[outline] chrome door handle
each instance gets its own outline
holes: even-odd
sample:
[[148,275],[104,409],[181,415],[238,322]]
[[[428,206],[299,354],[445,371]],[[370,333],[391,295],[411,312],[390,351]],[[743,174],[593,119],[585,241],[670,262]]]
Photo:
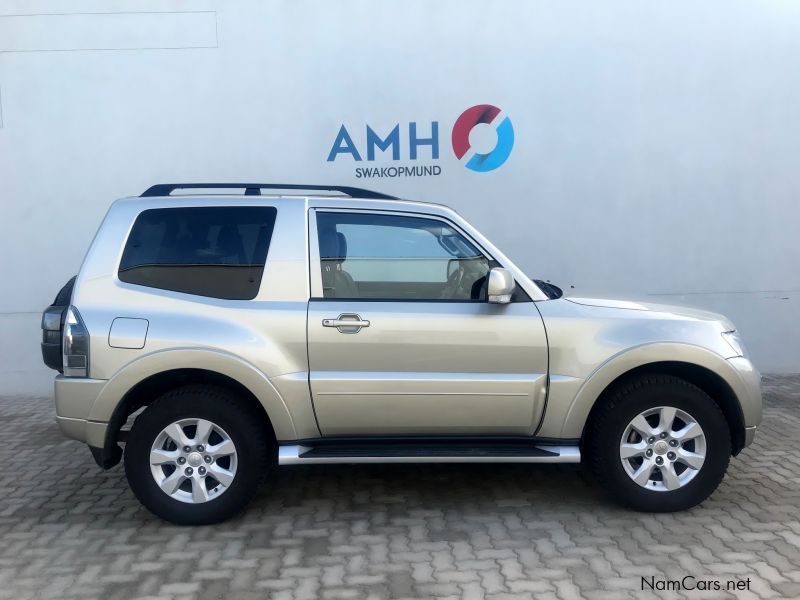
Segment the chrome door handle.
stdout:
[[358,333],[362,328],[370,326],[370,320],[363,320],[358,314],[350,313],[344,313],[333,319],[322,319],[322,326],[336,328],[341,333]]
[[322,319],[323,326],[328,327],[338,327],[347,326],[370,327],[370,321],[366,320],[354,320],[336,319]]

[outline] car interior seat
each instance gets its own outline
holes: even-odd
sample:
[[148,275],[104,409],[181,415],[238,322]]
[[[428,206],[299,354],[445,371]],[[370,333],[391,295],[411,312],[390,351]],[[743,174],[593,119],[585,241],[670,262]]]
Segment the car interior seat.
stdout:
[[322,266],[323,291],[325,297],[346,298],[359,298],[358,289],[353,278],[343,267],[347,254],[347,241],[345,235],[332,228],[320,232],[320,255]]

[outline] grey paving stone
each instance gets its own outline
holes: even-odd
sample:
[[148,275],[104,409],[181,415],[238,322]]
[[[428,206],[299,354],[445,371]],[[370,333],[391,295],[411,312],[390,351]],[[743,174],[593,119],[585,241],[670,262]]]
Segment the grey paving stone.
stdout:
[[[219,526],[190,528],[167,525],[142,509],[129,490],[120,467],[104,473],[95,466],[85,446],[63,439],[53,422],[54,412],[51,398],[0,398],[0,598],[161,598],[171,600],[283,598],[287,599],[344,598],[379,600],[406,598],[540,598],[553,600],[643,598],[800,598],[800,376],[765,377],[765,420],[753,446],[734,459],[720,489],[700,507],[674,516],[633,513],[610,503],[578,466],[464,465],[309,466],[282,469],[243,515]],[[641,577],[680,578],[687,574],[699,579],[752,579],[749,593],[653,592],[641,589]]]

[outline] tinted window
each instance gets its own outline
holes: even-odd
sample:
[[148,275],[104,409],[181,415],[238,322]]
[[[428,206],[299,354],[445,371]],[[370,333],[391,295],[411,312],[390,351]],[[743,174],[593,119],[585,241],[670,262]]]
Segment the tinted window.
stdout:
[[486,277],[490,267],[488,259],[468,240],[444,222],[425,218],[363,213],[319,213],[317,219],[324,297],[407,300],[484,300],[486,296]]
[[125,282],[156,288],[224,299],[253,299],[258,292],[276,216],[276,209],[271,207],[194,207],[144,210],[136,219],[123,253],[119,271],[119,279]]

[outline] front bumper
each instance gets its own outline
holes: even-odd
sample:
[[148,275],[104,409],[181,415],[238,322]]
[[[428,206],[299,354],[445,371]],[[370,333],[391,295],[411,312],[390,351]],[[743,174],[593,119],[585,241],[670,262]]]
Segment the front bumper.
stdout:
[[740,356],[728,359],[729,364],[734,368],[738,376],[740,383],[735,391],[741,409],[744,431],[743,447],[749,446],[753,441],[756,431],[762,420],[762,406],[761,375],[749,359]]
[[744,447],[751,445],[754,439],[757,429],[756,425],[751,427],[746,427],[745,430]]

